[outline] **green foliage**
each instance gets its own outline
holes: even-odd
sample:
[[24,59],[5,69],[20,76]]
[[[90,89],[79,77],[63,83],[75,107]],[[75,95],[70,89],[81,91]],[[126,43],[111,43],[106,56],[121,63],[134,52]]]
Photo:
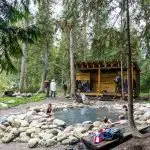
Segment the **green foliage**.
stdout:
[[25,97],[20,98],[14,97],[8,97],[0,98],[0,102],[3,102],[7,104],[7,103],[9,100],[13,100],[16,102],[12,104],[8,104],[8,107],[12,107],[17,106],[21,104],[24,104],[32,102],[38,102],[44,99],[45,99],[45,94],[40,94],[36,95],[36,94],[31,97],[29,98],[23,98]]

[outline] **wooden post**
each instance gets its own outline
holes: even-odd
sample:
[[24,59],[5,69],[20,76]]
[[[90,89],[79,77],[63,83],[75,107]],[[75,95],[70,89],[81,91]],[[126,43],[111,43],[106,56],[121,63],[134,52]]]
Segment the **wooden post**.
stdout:
[[102,92],[101,91],[101,76],[100,65],[99,63],[98,70],[98,93]]

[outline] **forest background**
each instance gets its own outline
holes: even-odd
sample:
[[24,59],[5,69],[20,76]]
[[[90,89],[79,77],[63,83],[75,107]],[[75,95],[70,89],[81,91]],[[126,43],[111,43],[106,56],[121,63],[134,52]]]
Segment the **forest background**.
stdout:
[[[5,14],[0,15],[1,23],[1,27],[5,21],[9,27],[13,27],[21,29],[26,32],[24,40],[18,40],[18,45],[12,44],[9,39],[6,43],[8,45],[7,50],[12,50],[8,52],[8,57],[5,53],[1,52],[1,58],[0,91],[11,89],[19,90],[22,92],[32,92],[43,91],[43,84],[45,80],[55,79],[58,87],[62,87],[64,82],[69,85],[71,75],[72,71],[70,62],[81,61],[112,61],[117,60],[126,63],[126,30],[125,7],[124,2],[120,0],[42,0],[34,2],[29,0],[22,0],[24,3],[17,2],[16,0],[9,0],[11,1],[2,0],[0,3],[0,11]],[[130,7],[131,31],[131,41],[133,61],[137,61],[138,64],[141,70],[141,92],[146,93],[150,92],[150,14],[150,4],[149,0],[130,0]],[[5,4],[9,5],[14,10],[10,16],[9,11],[5,13]],[[1,51],[3,51],[2,43],[3,41],[3,33],[0,37],[1,47]],[[24,9],[28,9],[25,12]]]

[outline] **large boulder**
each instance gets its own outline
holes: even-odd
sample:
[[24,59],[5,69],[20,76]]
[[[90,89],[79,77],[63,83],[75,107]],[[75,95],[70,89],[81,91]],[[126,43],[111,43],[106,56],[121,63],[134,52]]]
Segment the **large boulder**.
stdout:
[[29,125],[29,123],[25,120],[20,120],[21,126],[22,127],[28,127]]
[[19,128],[21,125],[21,123],[19,119],[15,119],[11,122],[11,126],[14,127]]
[[66,124],[63,120],[57,119],[56,119],[52,122],[56,125],[61,126],[65,126]]
[[0,131],[0,140],[3,136],[4,138],[4,133],[1,129]]
[[67,133],[59,132],[57,136],[57,141],[60,142],[63,140],[67,139],[67,138],[69,135]]
[[150,119],[150,111],[146,112],[143,116],[144,117],[147,119]]
[[38,144],[39,139],[37,138],[32,138],[34,139],[30,139],[28,142],[28,146],[29,148],[33,148],[37,146]]
[[6,103],[10,104],[14,104],[15,102],[15,100],[11,99],[13,100],[10,100]]
[[99,127],[101,124],[101,122],[99,121],[95,121],[93,124],[94,127]]
[[71,126],[66,127],[63,132],[66,133],[68,133],[74,130],[74,128],[71,124]]
[[26,133],[29,137],[31,134],[36,132],[36,128],[31,128],[27,130]]
[[83,127],[76,127],[74,130],[74,132],[79,133],[84,133],[88,130]]
[[8,105],[4,103],[0,103],[0,108],[8,108]]
[[47,139],[45,142],[45,145],[46,147],[53,146],[57,143],[55,140],[51,139]]
[[150,119],[148,119],[147,121],[147,125],[148,123],[150,126]]
[[3,136],[2,141],[4,143],[8,143],[14,140],[15,136],[15,135],[11,133],[7,133]]
[[63,145],[68,145],[70,143],[70,139],[66,139],[61,142]]

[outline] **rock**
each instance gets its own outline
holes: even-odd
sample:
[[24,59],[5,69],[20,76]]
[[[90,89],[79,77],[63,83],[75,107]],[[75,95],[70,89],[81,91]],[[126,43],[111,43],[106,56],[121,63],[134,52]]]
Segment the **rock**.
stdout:
[[57,136],[57,141],[60,142],[63,140],[68,139],[66,138],[70,135],[66,134],[62,133],[64,132],[59,132]]
[[74,130],[74,132],[81,133],[85,133],[87,130],[83,127],[76,127]]
[[150,112],[150,108],[144,107],[140,107],[139,110],[142,111],[146,112]]
[[8,105],[4,103],[0,103],[0,108],[8,108]]
[[29,123],[25,120],[20,120],[21,126],[22,127],[28,127],[29,125]]
[[31,133],[31,138],[38,138],[40,137],[36,134],[38,133]]
[[23,120],[25,119],[26,115],[27,114],[21,114],[17,116],[18,119]]
[[5,131],[6,127],[7,126],[2,125],[1,123],[0,126],[0,130]]
[[3,144],[4,143],[8,143],[14,140],[15,136],[14,134],[10,133],[6,133],[2,139]]
[[21,134],[20,132],[20,137],[22,137],[27,136],[26,132],[22,132]]
[[148,119],[147,122],[147,124],[150,124],[150,119]]
[[66,145],[70,143],[70,139],[66,139],[61,142],[63,145]]
[[28,143],[28,142],[30,139],[30,137],[26,135],[27,136],[24,136],[18,139],[18,141],[24,143]]
[[26,115],[29,117],[33,115],[34,115],[38,114],[34,111],[28,111]]
[[52,135],[57,135],[59,131],[57,129],[54,129],[50,130],[50,133],[54,134]]
[[147,119],[150,119],[150,111],[146,112],[143,116],[144,117]]
[[148,119],[144,116],[140,116],[139,119],[141,121],[146,121]]
[[90,121],[86,121],[81,124],[83,125],[88,124],[92,124],[92,122]]
[[57,128],[57,125],[49,125],[49,129]]
[[72,125],[67,127],[66,127],[63,132],[65,133],[69,133],[69,132],[73,131],[74,127]]
[[37,121],[40,122],[46,122],[47,120],[47,118],[41,118]]
[[21,124],[19,119],[15,119],[11,122],[11,126],[14,127],[18,128],[22,125]]
[[86,131],[90,130],[93,126],[93,124],[84,124],[83,127]]
[[65,126],[66,125],[64,121],[59,119],[56,119],[52,122],[56,125],[61,126]]
[[26,132],[28,128],[29,127],[22,127],[18,128],[18,130],[21,134],[21,132]]
[[34,127],[38,125],[38,121],[37,120],[33,120],[30,124],[31,127]]
[[99,127],[101,124],[101,122],[99,121],[95,121],[93,124],[94,127]]
[[35,138],[31,139],[28,141],[28,146],[29,148],[33,148],[37,146],[39,139]]
[[46,147],[53,146],[57,143],[55,140],[51,139],[47,139],[45,143],[45,145]]
[[33,110],[37,113],[39,113],[41,111],[40,108],[41,107],[34,107]]
[[77,141],[75,142],[79,141],[77,138],[71,135],[72,136],[69,136],[70,143],[71,142],[75,141],[73,142]]
[[4,138],[4,132],[3,134],[2,130],[0,130],[0,140],[3,136]]
[[48,125],[45,125],[41,126],[41,129],[48,129],[50,127]]
[[10,100],[6,103],[10,104],[14,104],[15,102],[15,100]]
[[136,111],[135,110],[134,115],[143,115],[144,113],[144,111],[140,110],[142,111]]
[[19,135],[19,133],[17,129],[18,128],[11,128],[10,133],[14,135],[15,135],[15,137]]
[[31,133],[35,133],[36,132],[36,128],[31,128],[27,130],[26,133],[29,137],[31,134]]
[[38,134],[39,137],[45,140],[47,139],[51,139],[55,136],[52,134],[50,134],[41,132],[41,133]]
[[15,117],[14,115],[10,115],[7,119],[8,122],[11,123],[14,121]]

